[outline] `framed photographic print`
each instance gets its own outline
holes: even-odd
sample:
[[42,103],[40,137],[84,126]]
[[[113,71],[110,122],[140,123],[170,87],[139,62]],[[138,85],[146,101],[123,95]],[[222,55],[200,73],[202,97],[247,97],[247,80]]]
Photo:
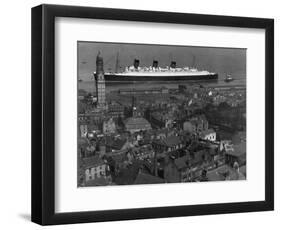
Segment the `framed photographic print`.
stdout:
[[274,21],[269,19],[176,13],[101,8],[49,5],[40,5],[32,9],[32,221],[44,225],[185,216],[273,210],[274,203]]

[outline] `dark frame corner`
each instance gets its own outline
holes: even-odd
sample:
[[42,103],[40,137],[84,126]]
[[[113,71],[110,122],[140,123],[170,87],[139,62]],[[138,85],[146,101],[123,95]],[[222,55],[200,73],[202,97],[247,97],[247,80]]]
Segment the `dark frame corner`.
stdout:
[[[201,215],[259,211],[274,210],[274,19],[269,19],[238,17],[162,12],[117,9],[84,7],[52,5],[41,5],[32,8],[32,221],[42,225],[64,224],[77,223],[121,220]],[[54,32],[55,17],[68,17],[135,21],[146,22],[186,24],[220,26],[251,28],[258,28],[265,29],[266,33],[265,77],[266,99],[266,151],[265,162],[266,166],[265,179],[265,201],[198,205],[149,208],[81,212],[67,213],[55,213],[54,164],[55,131],[54,114],[55,110],[54,105],[55,98],[54,85],[54,59],[55,55],[54,44]]]

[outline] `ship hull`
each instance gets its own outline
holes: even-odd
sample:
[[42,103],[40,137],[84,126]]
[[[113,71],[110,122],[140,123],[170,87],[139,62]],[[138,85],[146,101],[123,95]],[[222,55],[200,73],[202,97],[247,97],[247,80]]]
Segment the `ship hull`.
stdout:
[[200,81],[205,80],[217,80],[218,78],[218,74],[198,75],[172,75],[152,76],[146,76],[148,75],[140,76],[129,75],[123,76],[112,74],[105,74],[104,77],[106,81],[119,82],[126,81],[124,82],[129,82],[148,81],[184,81],[189,80],[193,81],[200,80]]

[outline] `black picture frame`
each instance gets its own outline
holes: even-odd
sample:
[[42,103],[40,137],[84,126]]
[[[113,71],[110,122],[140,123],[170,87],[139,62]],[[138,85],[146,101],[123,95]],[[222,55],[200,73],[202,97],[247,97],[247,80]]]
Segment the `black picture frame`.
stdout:
[[[162,12],[101,8],[85,7],[54,5],[40,5],[32,8],[32,210],[32,221],[42,225],[64,224],[92,222],[124,220],[150,218],[155,218],[217,214],[274,210],[274,204],[274,19],[238,17]],[[148,208],[80,212],[64,213],[55,213],[55,45],[55,17],[63,17],[97,19],[121,20],[130,21],[162,23],[203,25],[265,29],[265,93],[265,137],[265,201],[195,205]]]

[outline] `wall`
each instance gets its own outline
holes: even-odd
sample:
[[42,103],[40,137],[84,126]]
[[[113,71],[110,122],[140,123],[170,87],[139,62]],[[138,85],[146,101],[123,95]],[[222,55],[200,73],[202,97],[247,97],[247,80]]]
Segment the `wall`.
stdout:
[[[30,15],[30,8],[42,2],[34,0],[24,1],[1,1],[1,41],[0,45],[1,69],[1,88],[0,92],[1,108],[0,118],[1,136],[1,161],[0,174],[1,178],[0,205],[1,229],[38,229],[38,226],[30,222],[30,188],[31,184],[30,177],[30,125],[31,121],[30,114],[31,107],[30,100]],[[263,1],[252,1],[238,0],[234,1],[214,0],[210,1],[206,0],[186,1],[188,0],[156,1],[147,0],[137,1],[127,0],[119,1],[109,0],[105,1],[99,0],[93,1],[79,0],[56,0],[45,3],[124,8],[185,12],[242,16],[265,17],[275,18],[275,52],[276,64],[280,59],[280,7],[278,1],[271,0]],[[281,186],[279,161],[281,162],[280,153],[281,149],[280,145],[275,145],[276,177],[276,211],[270,212],[193,217],[117,222],[66,226],[71,229],[91,229],[95,227],[102,229],[144,229],[148,228],[169,229],[175,228],[204,229],[213,229],[262,228],[272,228],[280,222],[281,215],[280,210],[281,206],[280,193]],[[281,136],[281,104],[279,100],[281,92],[277,90],[280,85],[280,78],[276,77],[280,74],[280,67],[276,65],[275,72],[275,106],[275,117],[280,119],[275,124],[276,143]],[[54,229],[63,229],[65,226],[58,226]]]

